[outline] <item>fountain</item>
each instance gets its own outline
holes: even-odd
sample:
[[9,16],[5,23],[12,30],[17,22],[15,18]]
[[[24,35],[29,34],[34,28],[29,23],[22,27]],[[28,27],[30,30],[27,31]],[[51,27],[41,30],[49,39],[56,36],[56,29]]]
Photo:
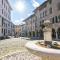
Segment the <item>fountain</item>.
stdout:
[[48,46],[52,44],[52,36],[51,38],[52,34],[52,24],[49,20],[45,20],[47,21],[44,21],[43,25],[46,27],[43,28],[44,34],[44,43],[47,47]]
[[35,41],[31,41],[26,44],[26,48],[32,53],[40,57],[41,59],[42,60],[60,60],[60,42],[54,41],[52,39],[52,23],[48,20],[44,21],[44,24],[42,24],[46,27],[43,28],[44,34],[44,40],[42,41],[43,40],[37,41],[39,40]]

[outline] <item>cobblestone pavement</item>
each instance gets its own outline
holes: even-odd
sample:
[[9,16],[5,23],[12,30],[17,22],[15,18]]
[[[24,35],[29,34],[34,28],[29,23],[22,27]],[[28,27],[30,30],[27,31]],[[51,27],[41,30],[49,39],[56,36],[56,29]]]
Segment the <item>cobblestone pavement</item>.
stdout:
[[[3,41],[0,41],[0,60],[41,60],[39,57],[32,54],[25,48],[25,45],[29,41],[30,41],[29,38],[23,38],[23,37],[20,37],[20,38],[11,38],[11,39],[3,40]],[[17,52],[18,50],[19,52]],[[14,54],[13,52],[15,52]],[[16,52],[17,52],[17,53]],[[10,53],[11,53],[11,54]],[[3,57],[2,56],[3,56]]]
[[39,57],[36,56],[26,51],[25,52],[21,52],[14,54],[13,54],[10,56],[8,56],[2,59],[3,60],[40,60]]

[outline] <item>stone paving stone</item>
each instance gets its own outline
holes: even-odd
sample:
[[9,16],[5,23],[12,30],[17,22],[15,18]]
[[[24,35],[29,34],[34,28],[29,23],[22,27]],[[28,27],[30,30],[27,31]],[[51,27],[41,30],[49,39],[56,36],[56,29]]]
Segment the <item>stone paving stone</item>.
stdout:
[[[0,53],[6,52],[4,51],[7,49],[3,49],[10,46],[9,43],[11,43],[11,46],[16,47],[20,47],[21,49],[21,51],[17,53],[15,53],[11,55],[9,55],[1,59],[0,60],[41,60],[39,57],[32,54],[25,48],[26,41],[27,42],[29,41],[25,39],[27,38],[24,39],[22,38],[15,38],[17,39],[12,39],[8,41],[8,40],[2,42],[4,43],[1,42],[0,46],[5,48],[2,49],[2,52],[0,49]],[[4,44],[7,42],[7,44],[3,46],[1,45]]]
[[40,60],[40,58],[32,54],[27,51],[28,52],[20,52],[16,54],[14,54],[10,56],[8,56],[2,59],[3,60]]

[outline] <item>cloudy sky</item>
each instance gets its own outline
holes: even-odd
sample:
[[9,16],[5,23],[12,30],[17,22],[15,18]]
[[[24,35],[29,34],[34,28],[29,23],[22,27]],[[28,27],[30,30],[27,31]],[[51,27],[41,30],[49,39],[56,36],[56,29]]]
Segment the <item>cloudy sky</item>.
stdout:
[[33,13],[32,11],[46,0],[9,0],[11,6],[13,10],[12,11],[11,15],[11,19],[14,24],[22,24],[22,21],[26,18]]

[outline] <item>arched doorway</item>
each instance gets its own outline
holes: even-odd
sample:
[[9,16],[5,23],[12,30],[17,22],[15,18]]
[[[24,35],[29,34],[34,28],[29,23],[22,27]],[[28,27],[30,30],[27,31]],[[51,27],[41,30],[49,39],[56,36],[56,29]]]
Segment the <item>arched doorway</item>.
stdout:
[[33,31],[33,37],[35,37],[35,31]]
[[59,40],[60,38],[60,29],[59,27],[57,31],[58,37]]
[[38,37],[38,31],[36,31],[36,37]]
[[52,39],[56,39],[56,34],[55,29],[52,29]]
[[41,30],[39,31],[40,35],[40,39],[44,39],[44,37],[43,30]]
[[29,37],[31,37],[31,32],[29,32]]

